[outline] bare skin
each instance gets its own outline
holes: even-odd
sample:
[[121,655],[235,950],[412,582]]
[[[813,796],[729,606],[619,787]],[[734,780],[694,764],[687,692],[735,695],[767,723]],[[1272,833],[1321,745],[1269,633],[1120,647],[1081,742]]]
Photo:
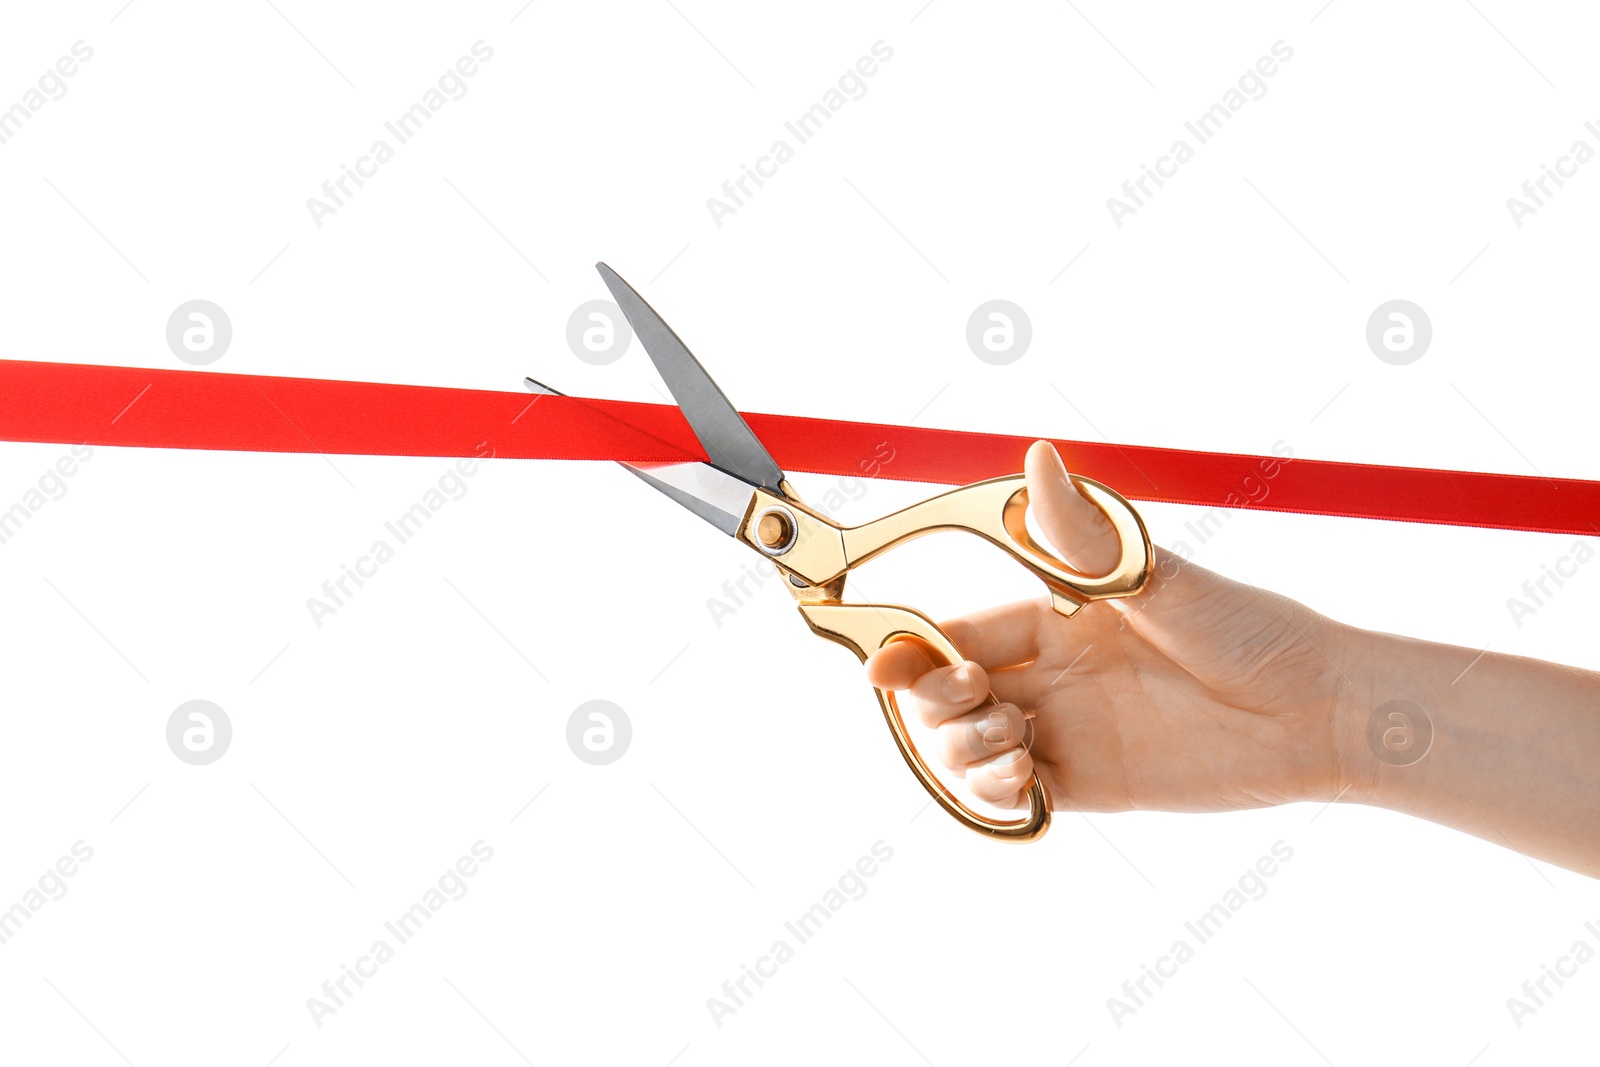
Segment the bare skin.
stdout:
[[[870,657],[866,669],[874,686],[909,691],[922,722],[937,729],[939,758],[983,800],[1016,808],[1036,767],[1057,809],[1102,812],[1130,810],[1223,811],[1310,800],[1362,803],[1414,814],[1594,877],[1600,877],[1600,674],[1571,667],[1386,634],[1337,623],[1288,598],[1222,577],[1157,547],[1153,577],[1138,596],[1090,604],[1069,620],[1052,612],[1047,598],[1001,606],[941,624],[969,661],[935,669],[911,643],[894,644]],[[1039,441],[1028,452],[1026,470],[1031,506],[1045,535],[1075,569],[1093,575],[1111,570],[1120,552],[1111,524],[1073,487],[1053,446]],[[1002,704],[999,709],[974,710],[990,690]],[[1032,744],[1024,749],[1025,710],[1033,719]]]

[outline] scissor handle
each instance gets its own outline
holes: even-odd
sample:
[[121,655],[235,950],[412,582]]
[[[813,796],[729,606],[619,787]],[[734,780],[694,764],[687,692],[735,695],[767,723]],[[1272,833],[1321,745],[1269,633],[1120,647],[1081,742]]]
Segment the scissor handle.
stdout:
[[1120,540],[1121,558],[1111,573],[1097,577],[1080,574],[1033,538],[1026,525],[1028,494],[1024,475],[1012,475],[969,484],[866,524],[842,530],[847,565],[852,567],[906,540],[940,529],[958,529],[973,533],[1002,548],[1041,579],[1051,591],[1055,610],[1069,617],[1090,601],[1133,594],[1142,588],[1150,572],[1154,549],[1141,518],[1125,498],[1109,487],[1092,479],[1070,475],[1073,484],[1110,520]]
[[[863,662],[875,651],[896,641],[917,641],[938,665],[954,665],[965,658],[936,623],[910,608],[888,605],[811,603],[798,608],[814,632],[855,652]],[[1051,814],[1048,794],[1036,771],[1028,788],[1028,814],[1020,820],[998,821],[970,808],[944,785],[923,759],[908,731],[893,691],[875,689],[884,717],[906,763],[934,801],[971,830],[999,840],[1023,842],[1037,840],[1048,828]],[[988,693],[983,706],[997,705],[998,701]]]

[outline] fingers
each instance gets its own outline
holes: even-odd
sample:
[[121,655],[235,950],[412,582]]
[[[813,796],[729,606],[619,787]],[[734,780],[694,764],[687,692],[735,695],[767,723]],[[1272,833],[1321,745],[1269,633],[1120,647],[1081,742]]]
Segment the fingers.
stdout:
[[1019,745],[1025,737],[1026,719],[1022,709],[1014,704],[986,705],[940,724],[937,730],[937,749],[941,763],[957,773],[963,775],[970,766],[985,762]]
[[1065,466],[1053,445],[1046,441],[1036,441],[1029,449],[1024,463],[1030,509],[1047,539],[1073,568],[1085,574],[1098,576],[1112,572],[1121,557],[1120,541],[1110,520],[1071,483]]
[[[1032,759],[1024,744],[1027,728],[1025,713],[1015,703],[986,704],[962,715],[942,721],[937,727],[936,744],[940,762],[957,776],[965,778],[972,793],[980,800],[1003,807],[1016,807],[1022,803],[1033,772]],[[923,711],[925,721],[930,715]],[[920,710],[924,701],[918,700]]]
[[965,657],[993,670],[1020,665],[1032,661],[1038,656],[1040,648],[1040,625],[1049,609],[1045,601],[1035,599],[1016,602],[985,609],[941,624],[946,634]]
[[989,681],[983,668],[974,662],[966,661],[957,665],[937,668],[921,675],[909,686],[918,717],[925,727],[935,728],[948,721],[974,710],[989,694]]
[[1015,704],[1028,709],[1037,707],[1065,682],[1076,680],[1063,676],[1068,672],[1036,670],[1032,667],[1021,667],[987,672],[990,691],[998,702]]
[[1034,769],[1031,757],[1023,745],[1027,729],[1025,712],[1015,703],[982,706],[990,694],[989,674],[978,664],[968,660],[956,665],[933,667],[923,650],[905,658],[904,666],[913,677],[904,685],[882,684],[900,679],[885,676],[898,665],[880,658],[890,649],[885,649],[868,661],[869,675],[880,688],[909,688],[918,719],[926,726],[937,730],[936,743],[940,762],[958,776],[966,778],[973,795],[983,801],[1007,808],[1021,806]]
[[[1049,610],[1041,600],[1017,602],[988,609],[940,624],[953,644],[970,660],[992,670],[1023,664],[1036,658],[1039,652],[1038,631],[1042,611]],[[866,664],[869,681],[879,689],[908,690],[917,678],[938,666],[938,662],[919,641],[904,640],[894,642],[872,654]]]
[[1027,750],[1020,745],[984,763],[967,768],[965,776],[969,788],[980,800],[1006,808],[1022,807],[1026,802],[1026,795],[1034,770],[1033,762]]
[[869,682],[877,688],[887,690],[908,690],[917,679],[939,665],[924,645],[920,641],[902,640],[893,642],[874,652],[866,661],[866,671]]

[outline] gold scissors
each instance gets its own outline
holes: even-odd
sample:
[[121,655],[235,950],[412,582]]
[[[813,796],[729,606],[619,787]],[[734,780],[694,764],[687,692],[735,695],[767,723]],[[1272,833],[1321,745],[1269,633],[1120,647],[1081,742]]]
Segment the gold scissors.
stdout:
[[[1095,578],[1076,572],[1030,536],[1025,520],[1029,497],[1022,474],[971,483],[858,527],[843,527],[805,505],[751,429],[675,333],[628,283],[602,262],[596,267],[711,461],[642,466],[621,464],[647,483],[776,565],[812,632],[852,650],[862,660],[891,642],[917,641],[934,664],[956,664],[965,658],[936,623],[917,611],[901,606],[842,602],[848,571],[907,540],[938,530],[960,530],[979,536],[1000,548],[1045,582],[1057,613],[1070,617],[1090,601],[1131,595],[1143,588],[1151,569],[1152,547],[1141,518],[1124,497],[1093,479],[1071,476],[1075,485],[1112,523],[1121,541],[1121,560],[1109,574]],[[890,730],[908,766],[934,800],[966,827],[995,839],[1033,841],[1048,829],[1052,805],[1036,771],[1029,786],[1027,815],[1019,820],[999,821],[969,807],[934,774],[914,744],[892,691],[875,691]],[[530,377],[525,383],[535,392],[560,395]],[[985,706],[999,703],[990,693]]]

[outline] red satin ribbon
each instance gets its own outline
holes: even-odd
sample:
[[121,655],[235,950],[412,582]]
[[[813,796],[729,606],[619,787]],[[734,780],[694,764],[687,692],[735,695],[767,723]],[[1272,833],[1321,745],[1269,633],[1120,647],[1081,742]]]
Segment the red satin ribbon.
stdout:
[[[706,458],[681,413],[675,406],[475,390],[185,371],[0,360],[0,440],[168,448],[449,457],[481,454],[486,444],[497,457],[651,463]],[[1600,533],[1600,484],[1594,481],[1412,468],[1062,440],[1056,442],[1070,469],[1142,500],[1571,534]],[[751,413],[745,417],[782,468],[795,471],[957,484],[1018,472],[1032,437],[966,432]]]

